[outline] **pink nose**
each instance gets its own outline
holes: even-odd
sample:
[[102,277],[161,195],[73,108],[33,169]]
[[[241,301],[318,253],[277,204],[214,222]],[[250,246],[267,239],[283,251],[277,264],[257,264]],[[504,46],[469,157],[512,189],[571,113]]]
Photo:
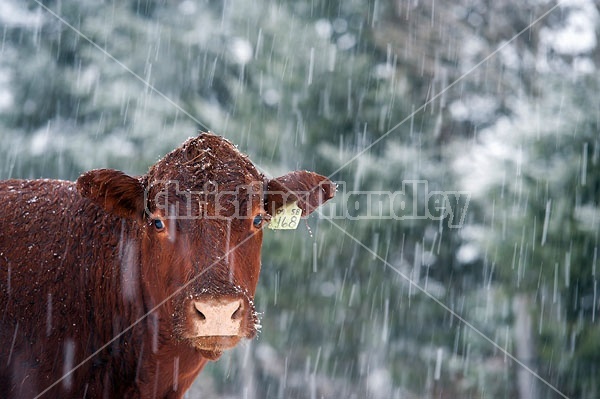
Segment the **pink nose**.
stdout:
[[194,318],[195,331],[198,337],[217,336],[235,336],[239,335],[244,308],[244,303],[241,299],[227,300],[217,300],[211,299],[209,300],[197,300],[193,302],[197,317]]

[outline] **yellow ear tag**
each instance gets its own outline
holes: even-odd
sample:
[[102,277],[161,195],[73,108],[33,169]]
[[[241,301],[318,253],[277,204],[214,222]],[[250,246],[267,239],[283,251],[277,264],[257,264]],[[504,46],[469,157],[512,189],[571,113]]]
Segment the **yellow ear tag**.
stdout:
[[301,219],[302,211],[297,205],[297,201],[293,201],[284,205],[276,210],[274,215],[272,216],[268,226],[271,229],[285,229],[287,230],[296,229]]

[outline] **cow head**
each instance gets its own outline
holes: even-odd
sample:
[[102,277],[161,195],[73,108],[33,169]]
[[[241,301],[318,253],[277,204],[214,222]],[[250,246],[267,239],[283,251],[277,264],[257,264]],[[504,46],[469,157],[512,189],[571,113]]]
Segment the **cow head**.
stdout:
[[252,163],[227,140],[211,134],[205,133],[189,140],[152,166],[146,176],[132,177],[115,170],[104,169],[87,172],[77,180],[78,191],[109,213],[128,219],[137,227],[139,246],[139,274],[142,292],[148,299],[147,309],[159,305],[157,310],[161,327],[169,326],[169,336],[181,342],[186,342],[201,352],[204,357],[215,359],[225,350],[235,346],[241,339],[255,337],[259,323],[253,302],[260,270],[260,252],[264,228],[275,210],[286,203],[296,200],[305,217],[334,195],[335,187],[327,178],[307,171],[295,171],[274,179],[268,179],[258,172]]

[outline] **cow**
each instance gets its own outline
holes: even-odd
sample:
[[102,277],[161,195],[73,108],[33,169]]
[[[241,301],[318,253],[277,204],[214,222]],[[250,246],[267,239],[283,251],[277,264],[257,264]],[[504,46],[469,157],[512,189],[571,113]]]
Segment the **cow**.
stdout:
[[254,338],[260,325],[253,301],[261,266],[260,255],[264,229],[276,210],[294,201],[305,217],[335,194],[335,186],[326,177],[307,171],[297,171],[269,180],[229,141],[211,133],[200,133],[155,163],[145,175],[136,177],[111,169],[98,169],[83,173],[76,182],[56,180],[8,180],[0,182],[0,395],[10,398],[72,398],[181,398],[208,361],[215,360],[242,340]]

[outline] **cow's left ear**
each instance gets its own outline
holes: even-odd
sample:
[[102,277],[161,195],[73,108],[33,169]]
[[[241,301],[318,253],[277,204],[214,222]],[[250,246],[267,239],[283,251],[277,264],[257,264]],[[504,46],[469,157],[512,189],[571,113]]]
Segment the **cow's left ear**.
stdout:
[[89,199],[101,207],[107,212],[126,218],[140,218],[145,210],[144,193],[144,187],[142,181],[137,178],[128,175],[120,171],[112,169],[97,169],[85,173],[78,178],[76,185],[78,192],[84,197]]
[[312,172],[306,171],[294,171],[280,177],[268,180],[267,185],[267,190],[265,196],[265,209],[269,215],[273,215],[276,209],[290,202],[297,201],[298,206],[302,209],[302,216],[306,216],[313,212],[317,207],[325,203],[335,195],[336,187],[328,178]]

